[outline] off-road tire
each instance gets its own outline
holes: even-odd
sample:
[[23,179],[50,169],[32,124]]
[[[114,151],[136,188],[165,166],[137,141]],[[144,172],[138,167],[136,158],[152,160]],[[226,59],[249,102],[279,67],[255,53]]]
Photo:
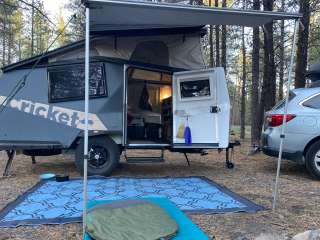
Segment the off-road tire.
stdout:
[[[88,171],[88,175],[94,175],[107,176],[111,175],[112,171],[116,168],[119,162],[120,156],[119,147],[110,137],[106,136],[95,136],[89,138],[89,143],[88,150],[89,148]],[[84,138],[80,139],[80,140],[75,153],[75,163],[77,168],[81,174],[83,174],[84,164]],[[100,160],[95,159],[95,155],[97,155],[95,151],[100,152],[103,156],[103,160],[100,166]]]

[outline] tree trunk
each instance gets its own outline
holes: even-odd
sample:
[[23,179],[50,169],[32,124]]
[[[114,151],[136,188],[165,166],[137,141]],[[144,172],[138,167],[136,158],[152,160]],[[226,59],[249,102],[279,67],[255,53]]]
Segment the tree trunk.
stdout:
[[303,16],[301,20],[302,25],[303,23],[303,29],[301,26],[299,30],[298,40],[297,47],[298,45],[297,51],[297,55],[295,73],[295,88],[301,88],[305,87],[306,80],[305,77],[306,70],[307,66],[308,48],[309,31],[310,17],[310,5],[309,0],[301,0],[299,1],[300,13],[304,15]]
[[[215,27],[215,35],[216,51],[216,60],[215,62],[216,66],[220,66],[220,27],[221,26],[217,25]],[[219,5],[219,1],[217,0],[215,0],[215,7],[218,7]]]
[[[260,108],[261,112],[260,115],[260,123],[262,126],[263,115],[264,117],[264,112],[269,110],[275,105],[276,89],[276,71],[274,59],[274,51],[273,28],[273,23],[269,23],[264,26],[264,60],[263,81],[261,97],[261,104]],[[263,0],[264,9],[268,11],[273,11],[273,0]]]
[[6,32],[6,21],[7,19],[5,7],[3,7],[3,15],[4,13],[3,20],[3,26],[2,47],[2,66],[5,66],[6,64],[6,36],[7,35]]
[[22,44],[21,39],[19,36],[18,45],[18,60],[21,61],[22,59]]
[[[226,54],[227,45],[226,47],[227,37],[226,38],[227,33],[226,26],[224,25],[222,26],[221,35],[221,65],[224,69],[226,74],[227,67],[227,57],[226,59],[227,52]],[[227,3],[226,0],[222,0],[222,8],[227,7]]]
[[[251,140],[252,146],[254,146],[259,145],[260,141],[260,137],[261,133],[259,115],[259,81],[260,65],[259,61],[260,51],[260,38],[259,33],[260,35],[259,27],[255,27],[254,29],[253,27],[253,39],[252,62],[252,74],[251,97]],[[253,9],[256,10],[260,10],[260,0],[254,0],[253,5]]]
[[8,44],[7,59],[7,64],[10,64],[11,62],[12,52],[11,54],[12,48],[12,46],[14,39],[13,39],[12,24],[10,20],[8,22]]
[[34,0],[32,0],[31,16],[31,47],[30,52],[31,50],[31,56],[33,56],[34,52]]
[[245,40],[245,36],[244,27],[242,27],[242,69],[242,78],[241,97],[241,110],[240,123],[241,127],[240,134],[240,138],[243,139],[245,138],[245,121],[246,103],[246,53]]
[[214,58],[213,43],[213,27],[214,26],[210,25],[209,30],[209,44],[210,50],[209,63],[210,67],[214,67]]
[[[210,54],[209,59],[209,65],[210,67],[214,67],[214,58],[213,54],[214,56],[213,49],[213,27],[214,26],[210,25],[209,30],[209,45],[210,51],[209,56]],[[212,3],[211,0],[209,0],[209,5],[211,8]]]
[[[281,21],[280,30],[280,44],[279,53],[280,57],[279,66],[279,83],[278,98],[279,102],[282,98],[283,100],[283,93],[284,75],[284,65],[285,51],[284,47],[285,41],[285,33],[284,20]],[[284,11],[285,5],[285,0],[282,0],[281,3],[281,10]]]

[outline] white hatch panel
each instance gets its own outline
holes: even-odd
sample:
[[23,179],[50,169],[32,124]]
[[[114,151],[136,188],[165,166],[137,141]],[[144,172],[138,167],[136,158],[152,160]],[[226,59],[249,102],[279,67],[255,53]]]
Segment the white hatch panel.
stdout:
[[[175,73],[173,77],[173,143],[175,147],[202,148],[210,148],[227,147],[224,145],[228,144],[229,132],[229,124],[230,104],[223,68],[216,68],[197,71],[190,71]],[[185,128],[189,125],[191,132],[191,144],[185,144]],[[217,83],[221,80],[222,84]]]

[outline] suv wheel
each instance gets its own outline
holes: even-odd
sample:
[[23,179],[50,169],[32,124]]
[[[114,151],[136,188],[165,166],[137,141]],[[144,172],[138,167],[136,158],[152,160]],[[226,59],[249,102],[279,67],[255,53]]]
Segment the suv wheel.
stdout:
[[315,178],[320,179],[320,141],[318,141],[314,143],[308,148],[306,155],[306,167],[311,176]]
[[[88,166],[88,175],[94,175],[109,176],[112,172],[117,166],[119,162],[120,156],[119,148],[117,144],[113,140],[107,136],[97,136],[89,138],[89,144],[88,149],[89,153]],[[76,149],[75,158],[75,163],[77,167],[81,174],[83,174],[84,162],[83,163],[84,147],[84,139],[81,139]]]

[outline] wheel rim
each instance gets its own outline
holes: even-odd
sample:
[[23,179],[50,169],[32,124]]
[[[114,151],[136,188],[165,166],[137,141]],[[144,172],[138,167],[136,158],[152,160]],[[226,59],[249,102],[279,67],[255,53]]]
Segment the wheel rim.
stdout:
[[90,145],[89,157],[90,155],[88,163],[92,168],[99,169],[103,168],[107,165],[109,164],[109,152],[105,148],[100,146],[92,145],[91,147]]
[[318,151],[317,151],[314,158],[314,162],[316,167],[319,172],[320,170],[320,150]]

